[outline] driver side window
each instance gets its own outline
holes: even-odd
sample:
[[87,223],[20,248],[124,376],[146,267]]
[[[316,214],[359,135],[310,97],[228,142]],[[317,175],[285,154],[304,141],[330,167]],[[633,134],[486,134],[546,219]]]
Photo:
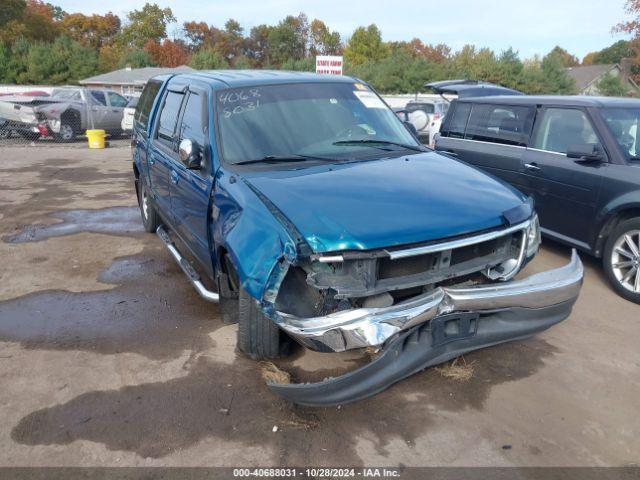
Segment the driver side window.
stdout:
[[580,145],[599,145],[600,143],[588,117],[586,116],[585,112],[579,109],[549,108],[544,111],[544,115],[537,130],[532,146],[534,148],[542,150],[566,154],[570,147]]

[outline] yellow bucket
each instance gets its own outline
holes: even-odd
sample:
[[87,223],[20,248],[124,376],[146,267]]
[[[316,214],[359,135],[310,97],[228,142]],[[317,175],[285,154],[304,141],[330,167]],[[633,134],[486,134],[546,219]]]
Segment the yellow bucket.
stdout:
[[106,134],[105,130],[87,130],[86,135],[88,139],[89,147],[91,149],[105,149],[105,142]]

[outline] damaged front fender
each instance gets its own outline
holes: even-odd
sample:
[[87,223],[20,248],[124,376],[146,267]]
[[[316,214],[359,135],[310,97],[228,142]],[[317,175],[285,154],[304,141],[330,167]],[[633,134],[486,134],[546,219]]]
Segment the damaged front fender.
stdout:
[[212,235],[217,249],[216,253],[219,267],[222,254],[226,254],[230,256],[242,288],[254,298],[268,305],[274,303],[278,288],[290,265],[296,262],[299,242],[304,242],[292,227],[286,228],[287,222],[277,217],[280,213],[237,175],[219,170],[216,181],[217,185],[214,193],[213,230]]

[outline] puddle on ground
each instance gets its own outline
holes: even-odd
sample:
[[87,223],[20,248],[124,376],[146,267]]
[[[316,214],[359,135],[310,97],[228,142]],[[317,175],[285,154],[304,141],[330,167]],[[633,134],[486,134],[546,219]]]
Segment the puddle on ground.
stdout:
[[[163,382],[148,383],[111,390],[87,392],[65,403],[36,411],[22,418],[12,431],[12,440],[25,445],[67,445],[77,440],[86,440],[103,444],[109,449],[134,452],[143,457],[159,458],[190,447],[207,438],[273,448],[280,463],[292,465],[311,464],[315,465],[332,464],[357,465],[356,439],[364,435],[372,439],[379,455],[388,455],[386,445],[400,437],[410,449],[429,428],[440,410],[457,411],[469,408],[480,409],[495,385],[528,377],[544,364],[544,358],[555,353],[555,348],[536,338],[473,352],[465,358],[476,365],[474,376],[465,383],[445,378],[433,369],[416,374],[374,397],[354,404],[323,409],[298,407],[287,403],[269,392],[259,374],[258,364],[240,356],[230,365],[215,362],[202,356],[192,363],[186,376]],[[278,425],[278,433],[271,431]]]
[[71,210],[52,213],[51,217],[62,220],[61,222],[50,225],[27,225],[19,232],[5,238],[5,242],[12,243],[35,242],[50,238],[84,232],[97,233],[127,236],[144,232],[141,222],[139,209],[135,207],[113,207],[99,210]]
[[100,281],[119,285],[112,290],[80,293],[61,291],[44,291],[5,301],[0,303],[0,341],[20,342],[27,349],[84,350],[100,353],[136,352],[153,359],[176,358],[185,351],[201,351],[211,346],[212,342],[208,335],[223,325],[217,318],[218,306],[201,299],[165,250],[158,247],[139,255],[118,259],[98,276]]

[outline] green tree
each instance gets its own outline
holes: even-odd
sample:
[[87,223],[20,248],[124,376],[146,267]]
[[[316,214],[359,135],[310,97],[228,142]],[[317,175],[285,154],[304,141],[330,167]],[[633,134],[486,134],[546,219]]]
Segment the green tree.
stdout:
[[575,93],[575,82],[567,75],[565,65],[565,60],[558,52],[552,51],[542,59],[540,68],[544,79],[543,86],[545,93],[566,94],[571,94]]
[[31,45],[27,57],[27,69],[20,75],[19,80],[25,83],[45,83],[55,84],[76,83],[81,79],[95,74],[98,70],[98,60],[96,52],[67,37],[59,37],[52,43],[37,42]]
[[548,55],[552,55],[557,57],[560,61],[561,65],[566,68],[566,67],[570,67],[579,65],[580,63],[578,58],[559,46],[555,46],[549,53]]
[[354,32],[348,42],[344,50],[344,57],[345,63],[353,66],[357,66],[369,61],[376,61],[386,57],[390,54],[389,46],[383,43],[381,33],[379,29],[374,23],[366,27],[358,27]]
[[301,14],[298,16],[288,16],[269,30],[267,39],[269,55],[269,61],[279,66],[283,64],[289,59],[300,60],[305,58],[308,38],[309,26],[305,14]]
[[607,73],[602,77],[596,85],[599,94],[606,96],[615,96],[620,97],[628,95],[629,91],[622,83],[620,77]]
[[141,68],[150,66],[154,66],[154,64],[150,54],[146,50],[134,48],[132,49],[125,50],[124,54],[121,56],[118,62],[118,68],[123,68],[127,67],[136,68]]
[[620,63],[622,58],[635,57],[636,53],[633,47],[633,43],[631,41],[621,40],[595,53],[592,62],[594,64],[607,64]]
[[3,4],[0,10],[0,27],[3,27],[9,23],[9,22],[14,21],[21,19],[25,11],[27,4],[25,0],[3,0]]
[[310,56],[323,55],[336,55],[340,53],[342,49],[342,45],[339,33],[337,32],[333,32],[320,20],[316,19],[311,22],[309,29],[309,52]]
[[146,43],[150,40],[158,42],[167,37],[167,24],[177,21],[170,8],[161,8],[156,4],[145,3],[141,10],[133,10],[127,14],[128,23],[122,30],[122,40],[129,45],[138,48],[143,48]]
[[222,69],[228,68],[229,65],[225,58],[218,52],[213,49],[202,49],[192,55],[189,65],[193,68],[199,70]]
[[270,59],[269,40],[269,35],[273,27],[264,24],[253,27],[251,30],[248,38],[246,47],[248,56],[249,56],[256,67],[262,67],[269,64]]

